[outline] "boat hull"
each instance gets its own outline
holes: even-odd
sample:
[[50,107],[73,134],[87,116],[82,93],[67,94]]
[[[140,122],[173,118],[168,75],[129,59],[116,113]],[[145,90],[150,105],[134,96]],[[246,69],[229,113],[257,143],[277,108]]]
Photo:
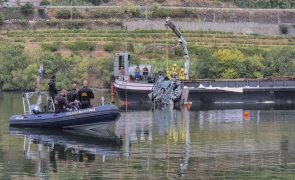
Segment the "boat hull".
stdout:
[[[274,104],[270,107],[283,107],[287,106],[290,107],[295,106],[295,80],[260,80],[262,81],[254,80],[233,80],[229,81],[188,81],[183,83],[189,88],[188,99],[186,99],[201,108],[208,107],[219,107],[231,105],[232,106],[236,106],[236,105],[240,107],[246,105],[255,105],[255,107],[267,105],[268,108],[270,104]],[[134,83],[132,89],[127,87],[128,83],[125,87],[116,87],[117,95],[121,102],[124,102],[130,104],[152,104],[148,96],[152,89],[148,90],[136,89]]]
[[119,119],[120,113],[119,109],[113,104],[108,104],[110,105],[99,106],[91,108],[83,109],[76,111],[57,113],[34,114],[26,115],[15,115],[10,118],[10,126],[21,126],[42,127],[47,127],[68,128],[72,128],[84,126],[91,124],[98,123],[103,124],[104,127]]
[[116,94],[117,96],[120,101],[121,105],[130,104],[146,104],[151,103],[148,94],[153,91],[152,90],[153,84],[151,83],[144,83],[132,82],[128,82],[120,81],[116,80],[114,86],[115,84]]

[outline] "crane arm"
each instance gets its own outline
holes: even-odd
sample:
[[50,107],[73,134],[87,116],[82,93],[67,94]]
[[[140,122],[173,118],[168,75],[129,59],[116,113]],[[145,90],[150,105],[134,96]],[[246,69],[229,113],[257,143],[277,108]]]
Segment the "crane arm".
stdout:
[[186,80],[190,79],[189,78],[189,59],[190,61],[189,53],[187,47],[187,42],[178,28],[176,28],[176,25],[171,21],[170,17],[167,17],[166,21],[165,26],[169,27],[176,35],[179,39],[179,43],[183,49],[184,50],[185,66],[185,72]]

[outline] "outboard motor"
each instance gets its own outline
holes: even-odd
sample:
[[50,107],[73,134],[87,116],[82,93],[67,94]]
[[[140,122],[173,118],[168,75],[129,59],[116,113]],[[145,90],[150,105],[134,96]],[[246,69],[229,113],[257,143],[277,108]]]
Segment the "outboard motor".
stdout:
[[38,114],[42,113],[42,111],[40,107],[40,106],[33,104],[30,106],[31,111],[30,114]]

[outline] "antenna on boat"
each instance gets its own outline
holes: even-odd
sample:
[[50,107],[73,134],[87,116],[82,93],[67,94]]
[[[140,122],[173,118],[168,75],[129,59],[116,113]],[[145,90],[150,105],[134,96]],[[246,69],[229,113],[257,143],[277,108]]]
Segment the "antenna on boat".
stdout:
[[128,52],[128,28],[126,24],[125,31],[125,52]]

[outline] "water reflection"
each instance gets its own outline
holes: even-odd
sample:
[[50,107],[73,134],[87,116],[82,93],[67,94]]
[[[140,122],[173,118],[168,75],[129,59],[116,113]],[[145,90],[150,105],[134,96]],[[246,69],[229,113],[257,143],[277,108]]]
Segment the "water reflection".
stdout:
[[58,163],[62,162],[66,163],[70,161],[75,162],[82,162],[93,163],[98,157],[103,163],[106,158],[110,158],[119,157],[122,143],[121,141],[112,131],[106,130],[103,132],[100,128],[100,132],[79,129],[79,130],[46,129],[36,128],[22,128],[10,127],[10,134],[13,136],[20,136],[24,137],[23,147],[24,157],[29,160],[35,161],[38,168],[39,177],[43,178],[47,178],[49,173],[46,167],[47,161],[49,157],[49,163],[51,168],[53,172],[58,172]]

